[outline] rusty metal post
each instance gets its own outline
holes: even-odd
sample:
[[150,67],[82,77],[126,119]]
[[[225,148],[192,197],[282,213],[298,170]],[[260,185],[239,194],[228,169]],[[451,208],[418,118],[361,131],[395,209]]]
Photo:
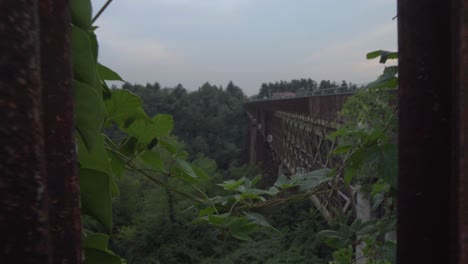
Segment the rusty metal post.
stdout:
[[2,263],[49,263],[50,248],[48,241],[48,217],[46,189],[43,131],[41,116],[42,103],[41,94],[39,43],[39,29],[36,0],[10,1],[1,0],[0,5],[0,136],[0,232],[0,258]]
[[49,221],[51,227],[50,234],[50,243],[53,248],[52,263],[80,263],[82,253],[81,248],[81,224],[79,202],[79,190],[75,136],[74,108],[72,82],[73,78],[71,56],[71,18],[69,1],[41,0],[39,4],[40,42],[41,74],[43,107],[44,145],[45,144],[48,193]]
[[457,177],[453,180],[454,192],[454,214],[453,237],[455,241],[455,253],[458,263],[468,263],[468,0],[456,0],[452,7],[453,39],[453,51],[452,55],[454,59],[453,76],[452,78],[454,87],[453,100],[453,109],[456,114],[455,127],[454,151],[453,154],[454,161],[453,166]]
[[81,243],[81,227],[76,152],[74,133],[74,123],[71,62],[70,15],[69,1],[35,0],[0,0],[0,187],[0,263],[37,263],[41,264],[58,263],[81,263],[82,254]]
[[[466,149],[466,142],[462,142],[462,133],[466,133],[466,101],[466,88],[465,83],[455,84],[453,71],[457,69],[460,76],[466,73],[466,60],[463,67],[459,46],[466,46],[466,39],[460,39],[457,34],[463,27],[466,31],[466,14],[453,6],[454,3],[464,3],[466,8],[466,0],[447,1],[431,0],[398,0],[399,60],[399,117],[400,121],[399,136],[399,183],[397,264],[428,263],[467,263],[459,258],[462,248],[458,242],[466,236],[466,204],[457,198],[466,197],[466,187],[457,188],[458,184],[467,184],[466,174],[463,179],[461,172],[456,165],[462,164],[462,154]],[[465,230],[460,229],[456,220],[457,212],[464,212]],[[464,19],[453,20],[459,13],[463,13]],[[465,237],[463,243],[467,243]]]

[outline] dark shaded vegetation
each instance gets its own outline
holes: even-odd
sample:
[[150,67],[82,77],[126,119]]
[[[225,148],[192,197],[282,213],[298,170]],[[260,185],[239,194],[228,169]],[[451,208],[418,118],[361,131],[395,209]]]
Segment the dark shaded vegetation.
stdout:
[[187,152],[191,154],[191,160],[201,153],[215,160],[219,168],[227,169],[231,166],[238,166],[245,162],[244,158],[246,154],[244,150],[247,124],[243,110],[243,104],[247,98],[239,87],[230,82],[225,89],[205,82],[197,91],[189,92],[180,84],[172,88],[161,88],[158,83],[143,85],[126,83],[121,87],[140,96],[144,102],[144,110],[151,116],[161,113],[172,115],[175,120],[173,134],[185,143]]
[[[114,203],[114,212],[116,233],[111,244],[111,248],[130,263],[140,263],[144,264],[157,263],[305,263],[315,264],[326,263],[331,259],[332,250],[321,242],[317,233],[325,228],[326,224],[319,213],[307,201],[270,208],[262,212],[279,231],[260,230],[253,235],[251,241],[241,241],[229,236],[221,229],[205,224],[196,224],[191,222],[198,216],[198,210],[192,207],[190,201],[176,196],[174,200],[175,214],[174,221],[170,219],[169,202],[164,189],[153,185],[134,175],[125,175],[120,183],[121,195]],[[181,184],[177,188],[184,188]]]
[[[297,202],[266,207],[254,210],[267,222],[255,227],[246,222],[233,231],[233,222],[216,224],[217,220],[224,221],[232,215],[232,221],[242,221],[233,212],[236,202],[231,207],[232,199],[246,199],[233,196],[226,187],[227,181],[238,180],[245,186],[244,178],[253,182],[262,172],[258,167],[246,165],[246,141],[247,123],[242,104],[248,100],[239,87],[230,82],[226,88],[206,83],[196,91],[189,92],[181,85],[171,88],[161,88],[158,83],[143,85],[125,83],[122,88],[138,95],[144,102],[143,108],[151,116],[159,114],[171,114],[175,121],[171,140],[178,150],[195,167],[203,170],[206,177],[190,183],[176,177],[162,176],[167,185],[177,190],[194,195],[226,199],[226,204],[217,204],[218,208],[225,211],[218,213],[215,206],[201,209],[197,203],[167,188],[155,185],[149,180],[131,171],[124,174],[119,182],[120,195],[113,201],[114,234],[111,239],[110,248],[129,263],[316,263],[347,263],[356,256],[352,248],[346,247],[353,240],[357,240],[355,226],[365,229],[374,223],[353,222],[350,230],[345,223],[350,224],[354,218],[349,216],[327,224],[308,198]],[[341,85],[328,81],[322,81],[318,84],[309,78],[285,82],[263,84],[257,97],[272,91],[289,92],[325,91],[323,94],[354,91],[358,86],[343,81]],[[384,112],[371,110],[376,116],[362,110],[362,105],[374,105],[361,98],[378,98],[370,91],[363,91],[345,107],[341,115],[360,119],[354,123],[365,124],[370,120],[381,120],[381,112],[388,116],[392,113],[391,109]],[[365,253],[372,258],[380,253],[380,244],[372,236],[366,242],[370,253]],[[324,244],[324,236],[335,232],[339,238]],[[199,220],[206,209],[210,210],[208,223]],[[109,129],[109,136],[118,138],[117,130]],[[340,233],[332,230],[345,230],[346,236]],[[387,98],[380,105],[387,107]],[[378,186],[388,186],[379,180]],[[236,211],[242,216],[246,211]],[[370,127],[379,127],[371,123]],[[352,127],[350,132],[358,128]]]
[[[332,251],[320,241],[316,233],[325,228],[326,224],[321,215],[306,201],[264,209],[261,213],[266,216],[277,231],[259,228],[250,241],[242,241],[232,237],[227,231],[207,224],[192,223],[199,215],[199,210],[193,202],[151,182],[136,173],[128,172],[123,174],[119,184],[120,194],[113,201],[114,234],[111,239],[110,248],[129,263],[302,263],[329,263]],[[204,170],[208,178],[195,183],[195,188],[176,178],[168,178],[168,184],[176,189],[197,195],[201,192],[210,197],[227,195],[225,191],[217,184],[229,179],[252,178],[262,173],[258,167],[245,165],[247,156],[245,149],[246,141],[247,122],[243,109],[243,104],[247,99],[240,88],[231,82],[224,88],[206,83],[196,91],[189,92],[181,85],[171,88],[161,88],[158,83],[143,85],[125,83],[122,88],[136,94],[143,99],[145,111],[151,116],[162,113],[172,115],[175,119],[173,133],[178,148],[189,154],[188,159],[196,166]],[[119,138],[119,132],[115,129],[108,129],[108,135],[114,138]]]

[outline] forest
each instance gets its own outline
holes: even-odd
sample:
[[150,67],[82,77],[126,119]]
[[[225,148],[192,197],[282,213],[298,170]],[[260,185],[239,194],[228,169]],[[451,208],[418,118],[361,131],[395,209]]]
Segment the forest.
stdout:
[[[294,263],[318,263],[320,257],[315,257],[316,251],[331,252],[326,247],[318,243],[315,232],[323,226],[323,220],[305,203],[282,206],[273,210],[270,215],[275,215],[275,227],[282,229],[281,233],[268,232],[264,231],[259,233],[254,241],[242,242],[227,236],[217,229],[206,224],[192,224],[198,213],[194,208],[187,210],[190,205],[187,201],[158,186],[153,185],[137,175],[125,174],[119,185],[121,195],[114,201],[115,239],[111,240],[111,249],[126,259],[128,263],[153,263],[156,259],[164,263],[280,263],[287,261]],[[215,184],[228,180],[238,180],[243,177],[252,178],[262,173],[259,167],[246,165],[246,152],[247,120],[242,107],[247,98],[239,87],[231,82],[224,88],[205,83],[197,91],[188,92],[180,85],[173,88],[161,88],[158,83],[143,85],[123,84],[122,88],[134,93],[143,99],[145,111],[151,116],[161,113],[170,114],[176,120],[173,130],[174,140],[178,142],[178,147],[190,153],[188,160],[203,169],[209,177],[203,184],[203,190],[208,196],[223,195],[223,189]],[[115,130],[109,130],[109,136],[113,137]],[[184,190],[184,185],[180,183],[176,187]]]
[[[340,3],[331,16],[321,8],[295,8],[301,15],[290,16],[281,4],[268,11],[263,4],[244,21],[249,31],[256,17],[262,33],[272,33],[276,40],[270,41],[267,34],[258,34],[262,42],[255,48],[252,35],[237,36],[245,30],[233,31],[225,28],[215,33],[197,19],[208,19],[209,26],[221,21],[240,22],[217,9],[210,17],[202,14],[212,3],[182,10],[182,6],[192,1],[164,1],[163,5],[177,2],[176,15],[157,9],[146,8],[152,23],[126,27],[134,33],[152,35],[150,45],[129,45],[139,38],[100,30],[115,22],[122,32],[129,22],[119,14],[104,22],[101,15],[108,12],[111,1],[72,0],[68,1],[30,0],[24,1],[2,1],[0,5],[0,77],[1,141],[0,147],[1,255],[2,263],[138,264],[193,263],[301,263],[336,264],[467,263],[467,164],[466,122],[468,115],[466,86],[467,1],[397,1],[396,15],[389,4],[352,10],[344,7],[358,7],[358,3]],[[337,34],[345,18],[354,23],[359,18],[365,34]],[[173,56],[170,48],[187,42],[194,56]],[[188,22],[199,27],[190,31],[197,43],[189,41],[182,19],[193,13],[198,16]],[[282,26],[291,21],[305,28],[305,34],[293,27],[298,41],[287,36],[288,28]],[[155,1],[139,1],[120,9],[133,20],[139,15],[128,9]],[[387,39],[396,28],[383,20],[397,20],[398,50]],[[278,59],[267,52],[294,42],[293,54],[277,52]],[[359,64],[349,56],[358,45],[359,55],[370,64]],[[310,12],[317,11],[332,19],[332,24],[321,18],[310,24],[305,18],[320,18]],[[143,70],[152,78],[136,78],[125,69],[137,68],[139,75]],[[246,96],[247,85],[260,82],[256,95]],[[117,56],[106,59],[106,50],[115,48],[114,44],[121,45]],[[249,62],[259,47],[261,53],[256,65]],[[209,63],[208,74],[199,72],[202,61]],[[319,33],[309,32],[310,25],[325,26]],[[383,41],[378,45],[363,45],[376,37]],[[161,45],[158,41],[169,36],[179,38]],[[177,69],[177,78],[168,77],[168,68]],[[224,52],[237,57],[230,61],[220,57]],[[158,68],[149,67],[147,62],[158,58]],[[219,68],[218,60],[230,65],[225,69]],[[314,46],[321,38],[326,40],[322,47]],[[235,41],[220,42],[227,34]],[[136,67],[129,62],[146,59]],[[332,56],[339,64],[325,63]],[[158,25],[166,35],[155,34]],[[359,77],[354,70],[369,71]],[[308,67],[315,62],[321,71]],[[367,80],[364,85],[349,80]],[[347,67],[341,74],[336,65]],[[151,80],[148,84],[128,81]],[[171,24],[177,25],[180,31],[172,30]],[[233,5],[222,6],[232,11]],[[192,83],[189,89],[181,84]]]
[[[389,236],[395,230],[396,162],[394,94],[388,91],[397,88],[397,66],[385,67],[382,75],[366,86],[360,86],[344,81],[339,85],[328,80],[317,82],[309,78],[287,81],[276,81],[262,84],[257,95],[251,98],[267,98],[276,92],[299,93],[321,91],[325,94],[355,92],[339,113],[344,122],[329,138],[339,138],[331,154],[345,160],[335,168],[324,168],[303,174],[279,175],[273,185],[262,184],[263,164],[247,164],[247,120],[242,106],[248,99],[239,87],[232,82],[223,87],[205,83],[195,91],[188,91],[180,84],[175,87],[162,87],[157,82],[144,85],[127,83],[118,73],[98,62],[99,45],[91,17],[91,1],[72,1],[72,49],[74,78],[75,110],[85,263],[142,263],[332,263],[339,264],[359,262],[385,264],[394,262],[396,241]],[[321,192],[329,192],[339,188],[350,188],[350,184],[361,186],[360,191],[372,203],[373,217],[363,220],[356,217],[355,213],[335,212],[336,218],[326,220],[309,198]],[[380,62],[397,59],[397,53],[379,50],[367,54],[367,59],[380,58]],[[122,87],[109,86],[108,81],[121,82]]]
[[[398,66],[386,66],[374,82],[359,86],[344,80],[339,84],[329,80],[315,81],[309,78],[290,80],[266,80],[259,88],[259,93],[249,99],[232,80],[225,87],[204,83],[196,91],[189,91],[180,84],[174,87],[162,87],[156,82],[144,85],[127,83],[125,77],[101,63],[97,20],[110,1],[93,17],[91,0],[71,0],[71,16],[65,16],[61,29],[69,34],[58,44],[69,57],[59,69],[68,77],[57,81],[53,87],[32,81],[32,86],[20,78],[14,80],[32,91],[28,96],[34,110],[25,117],[33,125],[23,133],[36,131],[38,143],[20,149],[25,154],[37,159],[34,177],[22,173],[20,179],[5,182],[13,186],[21,180],[28,183],[31,190],[23,200],[33,216],[25,219],[26,239],[48,242],[49,236],[56,247],[26,247],[25,251],[36,253],[48,261],[53,250],[53,259],[70,259],[87,264],[214,263],[322,263],[342,264],[353,263],[385,264],[395,263],[396,238],[397,147],[395,142],[397,127],[395,96],[398,80]],[[330,94],[341,93],[352,94],[339,112],[340,122],[332,132],[321,139],[335,142],[327,155],[342,162],[333,167],[322,166],[314,170],[292,173],[280,171],[272,184],[266,184],[262,179],[268,169],[266,164],[248,164],[247,139],[249,124],[243,105],[250,99],[267,99],[277,92]],[[350,201],[350,210],[334,209],[332,219],[312,201],[319,195],[328,195],[346,189],[363,196],[372,211],[367,219],[358,217],[355,201]],[[66,105],[57,97],[53,104],[46,104],[46,110],[55,110],[43,123],[55,125],[49,134],[42,131],[42,106],[37,98],[52,99],[59,91],[52,90],[42,94],[42,89],[58,88],[69,101]],[[377,50],[367,54],[367,59],[380,59],[381,63],[399,58],[396,52]],[[42,23],[47,22],[49,9],[41,5]],[[7,198],[19,199],[15,188],[9,188]],[[55,56],[42,56],[45,62],[55,64]],[[20,203],[10,202],[8,208],[17,209]],[[25,161],[16,154],[11,156],[24,165]],[[42,144],[42,136],[49,141],[46,149]],[[42,53],[52,51],[42,45]],[[9,119],[22,111],[12,111]],[[9,104],[9,110],[17,108],[15,104]],[[68,140],[62,138],[68,128]],[[56,172],[42,175],[46,169]],[[27,225],[27,221],[35,223],[39,227]],[[70,224],[66,229],[60,229],[64,223]],[[71,252],[61,252],[62,245]],[[61,139],[67,144],[56,144]]]
[[[219,226],[197,220],[204,210],[177,193],[155,184],[134,172],[126,172],[119,182],[120,195],[113,199],[114,233],[110,241],[110,249],[130,263],[330,263],[334,258],[339,263],[344,263],[333,249],[324,242],[323,230],[332,229],[317,209],[312,204],[310,200],[304,199],[294,202],[269,206],[259,211],[258,219],[262,219],[265,225],[243,231],[238,234],[230,233]],[[248,121],[244,113],[243,104],[249,99],[234,82],[229,82],[225,88],[205,83],[197,91],[188,91],[180,84],[175,87],[162,87],[157,82],[144,85],[124,83],[120,89],[113,85],[112,90],[125,90],[133,93],[143,99],[143,108],[148,115],[168,114],[175,119],[171,139],[178,149],[187,153],[186,160],[204,171],[207,177],[197,183],[194,189],[178,179],[167,179],[171,187],[197,195],[202,193],[208,197],[230,196],[230,190],[220,183],[243,181],[247,179],[258,182],[263,172],[261,166],[247,164],[246,138]],[[265,90],[298,92],[307,90],[311,91],[320,90],[323,85],[330,84],[330,81],[320,81],[322,85],[317,87],[316,82],[308,79],[263,84],[255,98],[260,97]],[[367,92],[358,94],[354,103],[369,105],[380,92]],[[120,140],[123,134],[113,126],[105,131],[115,141]],[[370,122],[379,121],[379,114],[391,116],[391,113],[376,113],[373,117],[367,112],[360,115]],[[357,108],[350,104],[342,114],[349,116],[355,114],[345,112]],[[342,258],[352,259],[353,253],[340,253]],[[344,80],[341,92],[350,92],[347,84]],[[354,217],[343,215],[342,221],[347,222]],[[367,126],[377,127],[382,125],[378,122]],[[380,110],[389,110],[374,107],[371,111]],[[389,260],[393,259],[390,253],[386,253]],[[383,103],[389,98],[383,98]]]

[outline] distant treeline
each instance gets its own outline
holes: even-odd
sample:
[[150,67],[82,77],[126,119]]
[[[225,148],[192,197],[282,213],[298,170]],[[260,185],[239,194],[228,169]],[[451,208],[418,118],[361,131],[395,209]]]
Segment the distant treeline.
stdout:
[[[187,152],[191,154],[193,159],[200,154],[215,160],[219,168],[223,169],[242,164],[245,157],[244,153],[245,145],[244,139],[247,124],[243,110],[243,104],[247,98],[239,87],[230,82],[225,88],[207,83],[203,84],[197,91],[189,92],[180,84],[174,87],[163,88],[157,83],[143,85],[126,83],[121,87],[140,96],[144,101],[144,109],[151,116],[161,113],[170,114],[174,119],[174,127],[173,134],[179,138],[185,145]],[[118,89],[114,85],[113,89]]]
[[[246,160],[245,141],[247,125],[243,109],[243,104],[248,98],[239,87],[232,82],[228,83],[226,87],[212,85],[208,82],[204,84],[195,91],[187,91],[180,83],[174,87],[162,87],[156,82],[145,85],[126,83],[120,88],[128,90],[140,96],[144,101],[144,109],[151,116],[161,113],[172,115],[175,121],[173,134],[179,138],[185,145],[186,149],[194,158],[201,154],[215,160],[220,169],[226,169],[232,166],[239,166]],[[351,91],[357,89],[357,85],[344,81],[340,84],[325,79],[319,83],[311,79],[304,78],[286,81],[263,83],[258,94],[252,98],[260,98],[271,97],[273,93],[282,92],[302,93],[323,90],[323,94]],[[117,132],[111,129],[107,132],[113,137],[117,137],[111,133]],[[114,85],[112,89],[118,89]],[[336,91],[330,88],[337,88]]]
[[[343,92],[352,91],[358,88],[357,84],[349,83],[343,80],[341,84],[327,80],[323,80],[318,83],[310,78],[306,79],[302,78],[300,79],[294,79],[290,81],[281,81],[272,83],[272,82],[262,84],[259,93],[253,97],[258,98],[266,98],[270,97],[274,94],[272,93],[283,92],[304,93],[314,91],[330,89],[330,90],[324,92],[324,94],[339,92]],[[334,87],[337,90],[333,90]]]

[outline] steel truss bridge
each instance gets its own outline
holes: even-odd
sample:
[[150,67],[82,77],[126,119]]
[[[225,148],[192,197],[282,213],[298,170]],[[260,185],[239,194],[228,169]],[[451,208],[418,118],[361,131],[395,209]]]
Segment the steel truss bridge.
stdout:
[[[330,140],[327,136],[338,128],[341,122],[338,113],[352,93],[320,95],[305,97],[298,97],[251,101],[245,104],[245,110],[249,119],[249,160],[251,164],[261,164],[265,170],[266,175],[263,183],[267,186],[273,184],[280,173],[289,174],[304,173],[323,168],[332,168],[343,162],[342,158],[332,157],[330,153],[336,144],[335,140]],[[345,188],[340,178],[327,185],[330,191],[320,195],[312,195],[311,200],[320,211],[327,221],[332,221],[337,215],[349,213],[360,213],[356,211],[358,205],[359,195],[356,188],[352,186]]]

